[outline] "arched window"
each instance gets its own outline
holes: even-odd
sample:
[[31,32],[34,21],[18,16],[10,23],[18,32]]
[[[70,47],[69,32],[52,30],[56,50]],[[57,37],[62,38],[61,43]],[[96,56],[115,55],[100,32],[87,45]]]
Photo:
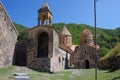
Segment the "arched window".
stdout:
[[37,57],[40,58],[47,58],[48,56],[48,49],[49,37],[47,33],[46,32],[42,32],[38,37],[38,53]]

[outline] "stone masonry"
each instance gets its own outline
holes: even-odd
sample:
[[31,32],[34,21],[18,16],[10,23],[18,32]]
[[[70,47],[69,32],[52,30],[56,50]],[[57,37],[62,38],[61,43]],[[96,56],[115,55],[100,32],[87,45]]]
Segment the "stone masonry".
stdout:
[[[57,71],[65,68],[65,58],[67,53],[65,53],[67,52],[59,48],[59,38],[58,34],[54,28],[54,27],[41,26],[39,27],[35,27],[31,29],[29,29],[29,38],[27,52],[27,64],[30,68],[40,71],[46,71],[48,72]],[[41,34],[44,33],[45,31],[48,35],[48,51],[45,58],[45,56],[42,56],[42,53],[39,54],[41,54],[40,58],[38,55],[39,53],[39,49],[41,49],[37,46],[41,46],[43,45],[38,45],[39,38],[37,37]],[[44,50],[47,51],[47,48]]]
[[[96,56],[98,60],[99,59],[99,55],[98,54],[99,50],[99,46],[97,45],[94,45],[93,40],[92,33],[87,29],[83,30],[83,31],[80,36],[80,39],[81,43],[80,41],[81,44],[75,48],[75,50],[73,54],[74,58],[74,64],[75,68],[95,68],[96,64],[95,65]],[[96,55],[95,48],[97,52],[97,53]],[[94,47],[96,46],[96,48]]]
[[5,66],[11,65],[12,64],[12,60],[14,51],[14,49],[17,39],[17,35],[18,35],[14,25],[13,24],[10,19],[6,12],[6,11],[3,6],[1,2],[0,3],[0,67]]

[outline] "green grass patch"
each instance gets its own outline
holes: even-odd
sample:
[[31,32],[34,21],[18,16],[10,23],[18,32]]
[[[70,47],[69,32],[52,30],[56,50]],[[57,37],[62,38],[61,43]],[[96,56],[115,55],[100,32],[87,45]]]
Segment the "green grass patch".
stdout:
[[13,73],[12,74],[13,67],[11,66],[8,67],[0,68],[0,80],[14,80]]
[[[11,66],[10,67],[2,68],[0,68],[0,80],[14,80],[14,78],[13,74],[15,71],[20,72],[23,72],[28,73],[29,77],[30,75],[30,80],[95,80],[95,69],[70,69],[59,71],[54,74],[44,72],[40,72],[29,69],[24,67],[25,68],[21,68],[20,66],[20,69],[24,69],[22,70],[20,70],[19,69],[19,68],[18,68]],[[120,80],[120,70],[118,70],[111,72],[108,70],[98,70],[98,80]],[[16,71],[18,70],[19,70],[19,71]]]

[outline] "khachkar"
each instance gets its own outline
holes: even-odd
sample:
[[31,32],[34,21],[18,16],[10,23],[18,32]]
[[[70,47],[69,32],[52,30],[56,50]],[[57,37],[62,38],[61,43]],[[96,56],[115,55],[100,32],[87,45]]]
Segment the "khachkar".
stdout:
[[5,66],[11,65],[12,63],[14,52],[15,45],[17,41],[17,36],[18,34],[15,27],[9,17],[3,5],[2,4],[1,0],[0,3],[0,67]]

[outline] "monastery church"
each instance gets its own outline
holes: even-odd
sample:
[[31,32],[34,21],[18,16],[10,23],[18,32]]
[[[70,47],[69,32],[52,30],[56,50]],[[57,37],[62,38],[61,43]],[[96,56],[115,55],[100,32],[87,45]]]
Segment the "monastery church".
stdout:
[[[94,68],[95,66],[95,59],[97,55],[95,53],[95,46],[97,46],[97,51],[99,51],[99,47],[98,45],[94,45],[92,33],[87,29],[86,29],[81,33],[80,38],[80,45],[73,45],[72,42],[72,36],[70,32],[68,30],[66,26],[64,26],[60,34],[58,32],[54,26],[52,24],[52,18],[53,16],[47,3],[48,2],[44,2],[44,3],[40,9],[38,11],[38,21],[37,26],[28,29],[28,39],[26,49],[25,47],[26,53],[25,51],[26,57],[25,57],[26,61],[26,66],[32,69],[39,71],[52,72],[61,70],[66,69],[71,67],[71,65],[74,65],[74,68]],[[21,63],[24,63],[20,57],[22,56],[23,57],[24,55],[20,51],[22,50],[16,51],[14,53],[15,47],[15,43],[17,42],[17,38],[18,34],[14,26],[2,4],[1,2],[0,5],[0,24],[2,24],[4,25],[0,25],[0,67],[10,65],[13,63],[17,62],[18,64],[21,60]],[[8,50],[12,51],[10,52],[8,52],[2,48],[7,48],[8,46]],[[8,35],[9,33],[9,37],[5,37]],[[4,37],[4,41],[3,39]],[[19,53],[19,57],[18,55]]]

